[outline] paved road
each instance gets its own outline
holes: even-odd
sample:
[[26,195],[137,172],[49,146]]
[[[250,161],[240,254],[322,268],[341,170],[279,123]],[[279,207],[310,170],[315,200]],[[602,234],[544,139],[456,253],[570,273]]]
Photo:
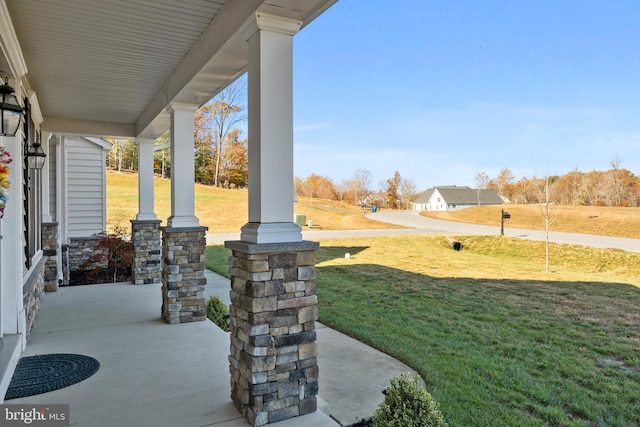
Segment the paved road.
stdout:
[[[367,214],[368,218],[410,228],[357,230],[313,230],[303,231],[303,238],[309,240],[328,238],[362,237],[375,236],[404,235],[500,235],[500,225],[492,226],[480,225],[434,219],[421,216],[417,211],[382,211],[380,212]],[[580,245],[603,248],[615,248],[633,252],[640,252],[640,239],[622,238],[559,232],[550,232],[549,240],[556,243]],[[545,233],[541,230],[529,230],[513,228],[505,228],[505,236],[534,240],[545,241]],[[207,244],[222,243],[228,240],[239,240],[239,233],[229,233],[225,234],[207,234]]]

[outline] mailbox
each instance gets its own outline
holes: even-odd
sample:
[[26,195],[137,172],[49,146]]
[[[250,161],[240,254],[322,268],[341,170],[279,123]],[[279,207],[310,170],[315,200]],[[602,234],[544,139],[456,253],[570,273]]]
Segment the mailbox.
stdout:
[[506,219],[510,219],[511,217],[511,215],[507,212],[503,212],[503,218]]

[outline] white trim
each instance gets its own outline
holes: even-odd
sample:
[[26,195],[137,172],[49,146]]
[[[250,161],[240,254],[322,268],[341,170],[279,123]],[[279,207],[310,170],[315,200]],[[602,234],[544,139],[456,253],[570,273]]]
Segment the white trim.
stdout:
[[31,112],[31,118],[34,123],[39,127],[42,123],[44,119],[41,111],[36,93],[32,91],[29,91],[27,96],[29,100]]
[[136,128],[134,123],[119,123],[100,121],[65,118],[52,116],[44,116],[44,120],[42,124],[42,129],[56,134],[83,137],[91,136],[100,137],[129,138],[134,138],[136,135]]
[[5,0],[0,0],[0,47],[6,56],[8,61],[11,73],[21,79],[28,71],[24,57],[10,16]]
[[102,138],[86,137],[85,138],[85,139],[103,148],[103,150],[108,151],[112,150],[112,145],[103,139]]

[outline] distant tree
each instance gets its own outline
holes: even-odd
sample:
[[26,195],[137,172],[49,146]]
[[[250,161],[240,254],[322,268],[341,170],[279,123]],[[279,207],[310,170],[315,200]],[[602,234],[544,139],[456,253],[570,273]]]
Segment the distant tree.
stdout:
[[489,178],[487,174],[483,172],[477,172],[475,176],[475,180],[477,193],[477,199],[478,205],[479,207],[481,202],[480,199],[480,190],[485,189],[486,189],[490,182]]
[[330,178],[319,176],[315,174],[311,174],[306,178],[302,184],[302,193],[305,197],[316,198],[331,200],[337,200],[337,195],[333,183]]
[[220,173],[221,180],[226,188],[245,188],[248,184],[248,139],[240,140],[241,131],[237,128],[228,133],[226,145],[227,147],[224,154],[223,159],[219,173]]
[[194,157],[195,181],[200,183],[209,184],[213,183],[215,179],[214,159],[214,152],[213,137],[210,125],[211,117],[210,112],[205,105],[196,111],[194,118]]
[[402,208],[406,209],[410,208],[411,204],[416,198],[418,194],[417,186],[413,180],[409,179],[403,178],[400,183],[399,188],[399,196],[401,203]]
[[137,170],[137,147],[134,140],[124,139],[108,139],[106,140],[112,144],[112,147],[107,154],[106,165],[110,168],[118,171],[127,170]]
[[515,178],[512,172],[506,168],[502,168],[497,177],[489,181],[487,188],[494,189],[499,195],[505,199],[511,200],[513,196],[513,182]]
[[[212,181],[215,186],[219,186],[221,167],[225,149],[225,144],[229,139],[229,134],[238,124],[246,119],[243,106],[246,99],[246,87],[244,83],[237,81],[223,89],[216,97],[198,109],[195,117],[200,117],[204,124],[203,131],[201,136],[203,143],[208,142],[212,151],[214,160],[212,166]],[[203,173],[208,176],[208,172]]]
[[371,172],[365,169],[358,169],[348,183],[348,192],[351,193],[351,197],[352,203],[359,205],[363,205],[367,203],[372,192],[371,187],[371,181],[372,179]]
[[581,197],[585,200],[587,205],[594,206],[601,205],[600,200],[602,197],[601,181],[602,183],[602,172],[596,171],[591,171],[582,175],[580,190]]
[[338,200],[341,201],[345,200],[347,196],[349,185],[349,180],[345,180],[334,186],[337,194]]
[[399,189],[402,179],[399,172],[395,170],[394,176],[386,180],[384,187],[384,202],[385,200],[384,206],[388,208],[394,209],[398,209],[400,202]]
[[303,182],[304,182],[300,177],[296,176],[294,176],[294,193],[297,195],[302,195],[303,193]]

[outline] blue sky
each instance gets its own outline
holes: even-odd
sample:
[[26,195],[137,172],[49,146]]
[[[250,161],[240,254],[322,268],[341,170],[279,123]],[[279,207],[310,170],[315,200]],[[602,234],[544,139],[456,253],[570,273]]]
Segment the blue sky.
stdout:
[[501,168],[509,168],[517,178],[567,173],[577,167],[579,171],[606,170],[617,155],[622,166],[640,175],[640,2],[633,0],[541,0],[531,1],[413,0],[393,1],[365,0],[341,0],[294,37],[294,147],[295,175],[303,178],[312,173],[330,177],[337,183],[352,176],[357,169],[369,169],[375,186],[399,171],[402,177],[412,179],[420,190],[437,185],[474,185],[477,171],[495,177]]

